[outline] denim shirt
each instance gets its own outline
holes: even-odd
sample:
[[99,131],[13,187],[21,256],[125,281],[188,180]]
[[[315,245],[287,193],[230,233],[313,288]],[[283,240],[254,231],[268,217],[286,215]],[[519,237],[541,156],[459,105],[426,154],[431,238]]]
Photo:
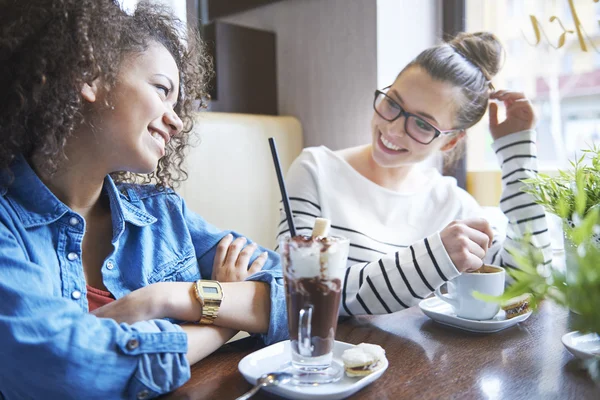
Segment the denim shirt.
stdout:
[[[13,399],[40,398],[149,398],[176,389],[190,378],[190,367],[186,357],[188,337],[178,325],[166,320],[152,320],[127,324],[89,314],[85,279],[81,258],[85,220],[56,198],[40,180],[22,156],[10,166],[15,180],[9,186],[5,175],[0,182],[0,398]],[[217,244],[230,231],[220,231],[187,208],[182,198],[172,191],[160,191],[148,186],[118,185],[107,175],[103,191],[109,198],[112,217],[114,250],[105,260],[101,270],[104,284],[116,299],[144,286],[160,281],[191,281],[210,278]],[[261,339],[267,344],[286,339],[288,334],[282,273],[278,254],[270,251],[263,270],[251,276],[249,280],[267,282],[270,286],[271,308],[269,330]],[[251,258],[251,262],[265,249],[259,248]],[[235,298],[235,292],[224,294]]]

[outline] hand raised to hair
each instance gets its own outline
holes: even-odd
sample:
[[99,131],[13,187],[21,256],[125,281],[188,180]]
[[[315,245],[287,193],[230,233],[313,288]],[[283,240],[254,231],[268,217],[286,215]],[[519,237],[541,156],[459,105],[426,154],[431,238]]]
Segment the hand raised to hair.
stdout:
[[493,139],[496,140],[502,137],[521,131],[535,128],[535,114],[531,102],[527,99],[523,93],[504,90],[500,90],[490,94],[490,100],[501,100],[506,108],[506,119],[502,122],[498,122],[498,105],[494,102],[490,102],[489,107],[489,121],[490,129]]
[[258,247],[256,243],[247,244],[247,239],[243,237],[239,237],[234,240],[232,234],[227,234],[218,244],[213,264],[212,279],[221,282],[238,282],[243,281],[248,277],[261,270],[269,255],[265,252],[258,256],[250,266],[249,262],[252,256]]
[[480,218],[475,218],[459,221],[453,221],[440,232],[440,236],[445,249],[457,269],[462,273],[477,270],[483,265],[483,259],[493,239],[493,232],[487,220]]

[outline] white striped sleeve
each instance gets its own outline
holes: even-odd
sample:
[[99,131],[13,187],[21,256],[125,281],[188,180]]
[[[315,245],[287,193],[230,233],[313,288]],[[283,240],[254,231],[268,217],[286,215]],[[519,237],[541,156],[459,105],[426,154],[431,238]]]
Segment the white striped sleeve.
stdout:
[[502,170],[502,194],[499,207],[508,219],[506,234],[505,238],[495,238],[494,243],[487,253],[485,261],[494,264],[510,268],[517,268],[509,249],[519,247],[519,240],[527,233],[532,235],[529,245],[534,246],[542,250],[544,257],[544,264],[550,264],[552,260],[551,240],[543,207],[535,203],[533,197],[529,194],[520,190],[524,187],[523,179],[534,177],[538,173],[536,134],[534,130],[527,130],[509,135],[496,140],[492,146],[497,155]]
[[396,312],[415,305],[443,283],[459,275],[459,271],[454,266],[442,243],[439,233],[435,233],[431,236],[397,252],[383,257],[377,261],[352,265],[347,269],[343,287],[340,315],[381,314]]

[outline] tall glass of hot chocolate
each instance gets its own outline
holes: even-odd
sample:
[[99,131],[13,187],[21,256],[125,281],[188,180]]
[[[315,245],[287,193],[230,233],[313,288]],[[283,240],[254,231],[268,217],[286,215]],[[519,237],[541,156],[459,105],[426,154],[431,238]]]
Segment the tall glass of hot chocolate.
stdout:
[[296,384],[321,384],[335,382],[343,376],[343,368],[333,363],[333,349],[342,288],[346,267],[349,245],[348,239],[328,236],[316,236],[299,236],[284,238],[279,243],[279,250],[282,256],[285,283],[288,321],[292,358],[291,367]]

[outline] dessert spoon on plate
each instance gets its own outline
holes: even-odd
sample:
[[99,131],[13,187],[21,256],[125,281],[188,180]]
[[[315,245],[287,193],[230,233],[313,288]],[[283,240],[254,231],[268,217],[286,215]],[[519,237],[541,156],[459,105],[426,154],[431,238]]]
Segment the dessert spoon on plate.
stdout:
[[262,375],[257,381],[256,385],[250,390],[243,395],[237,398],[236,400],[244,400],[248,399],[258,392],[262,387],[271,386],[275,386],[289,382],[292,378],[292,374],[284,372],[273,372]]

